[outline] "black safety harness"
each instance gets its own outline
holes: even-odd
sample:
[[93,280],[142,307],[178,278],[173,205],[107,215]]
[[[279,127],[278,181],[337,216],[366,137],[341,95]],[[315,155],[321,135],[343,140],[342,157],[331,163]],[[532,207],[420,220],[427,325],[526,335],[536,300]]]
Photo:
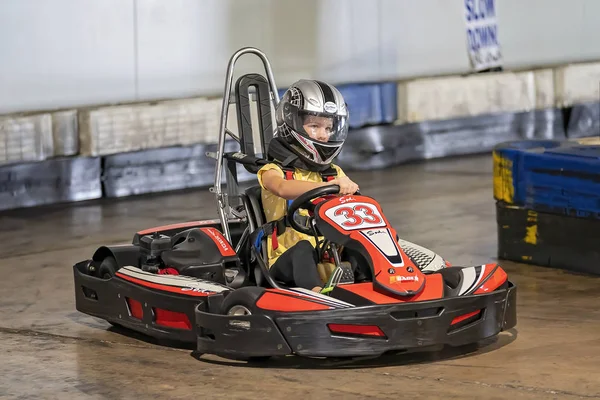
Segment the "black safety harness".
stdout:
[[[272,221],[265,224],[261,227],[265,235],[271,235],[272,241],[272,247],[274,251],[278,246],[277,237],[282,234],[283,234],[289,225],[287,214],[289,207],[294,200],[288,200],[286,203],[286,208],[283,217],[277,220]],[[323,182],[332,181],[337,175],[337,169],[330,167],[326,170],[320,172]],[[280,164],[275,162],[283,171],[285,180],[294,180],[294,168],[284,167]],[[296,217],[297,219],[301,219],[303,217]],[[303,221],[300,223],[304,223],[307,221]]]
[[[268,152],[269,158],[268,162],[277,165],[284,173],[284,180],[294,180],[294,173],[296,168],[308,170],[314,170],[301,161],[297,155],[281,142],[275,139],[270,142]],[[257,230],[254,242],[255,248],[260,249],[262,238],[266,235],[272,237],[272,246],[273,250],[278,248],[278,244],[277,237],[284,233],[289,225],[287,214],[289,207],[294,200],[289,200],[285,202],[287,203],[283,218],[266,223]],[[337,169],[330,165],[319,168],[317,172],[321,175],[323,182],[331,181],[337,177]]]
[[[336,178],[337,174],[337,169],[332,164],[318,167],[306,164],[279,138],[273,138],[269,144],[266,158],[260,158],[246,154],[242,152],[225,153],[224,157],[233,165],[229,167],[235,171],[235,164],[239,163],[245,166],[250,171],[256,173],[263,166],[267,164],[272,163],[280,167],[283,172],[285,180],[295,180],[294,173],[296,169],[307,170],[317,172],[320,174],[324,182],[330,181]],[[271,236],[273,249],[278,249],[278,243],[277,238],[290,226],[287,217],[288,209],[293,200],[290,200],[286,202],[286,208],[283,217],[277,220],[266,223],[256,229],[250,236],[251,243],[259,252],[262,246],[262,240],[266,235]],[[296,217],[296,221],[300,223],[307,223],[307,217],[303,222],[301,217]]]

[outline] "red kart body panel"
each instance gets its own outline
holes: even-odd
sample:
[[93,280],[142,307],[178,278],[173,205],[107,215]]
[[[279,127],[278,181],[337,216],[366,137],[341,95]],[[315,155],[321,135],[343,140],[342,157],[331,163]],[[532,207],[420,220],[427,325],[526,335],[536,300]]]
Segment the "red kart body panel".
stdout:
[[208,220],[204,220],[192,221],[182,223],[170,224],[149,228],[136,232],[140,236],[152,234],[156,232],[161,233],[173,231],[180,231],[185,229],[198,227],[207,225],[216,226],[220,224],[220,221],[217,219],[212,219]]
[[333,235],[336,242],[354,248],[358,248],[369,261],[374,279],[373,285],[379,289],[402,296],[415,296],[423,291],[426,283],[425,276],[404,252],[398,244],[396,231],[392,228],[378,203],[369,197],[357,195],[336,197],[319,204],[316,210],[318,214],[317,225],[326,225],[333,228],[337,231],[337,235]]
[[438,274],[433,274],[428,276],[426,282],[422,291],[415,295],[410,297],[402,296],[398,296],[391,293],[377,290],[373,288],[373,284],[369,282],[363,283],[344,285],[340,288],[365,298],[376,304],[386,304],[412,302],[439,299],[443,297],[444,290],[442,276]]
[[[300,312],[341,308],[352,305],[343,301],[339,302],[336,298],[325,296],[303,289],[294,288],[292,289],[266,289],[265,294],[256,302],[257,307],[266,311],[293,312]],[[338,285],[336,294],[343,292],[349,292],[378,305],[418,302],[443,299],[445,295],[445,284],[442,274],[438,273],[425,275],[423,289],[413,296],[397,295],[393,293],[375,288],[372,282]],[[457,271],[464,270],[466,276],[472,275],[472,279],[464,282],[460,289],[459,296],[467,293],[480,294],[491,292],[498,289],[507,282],[507,273],[496,264],[487,264],[479,267],[468,267],[464,268],[456,267]],[[480,268],[481,273],[477,274],[476,268]]]

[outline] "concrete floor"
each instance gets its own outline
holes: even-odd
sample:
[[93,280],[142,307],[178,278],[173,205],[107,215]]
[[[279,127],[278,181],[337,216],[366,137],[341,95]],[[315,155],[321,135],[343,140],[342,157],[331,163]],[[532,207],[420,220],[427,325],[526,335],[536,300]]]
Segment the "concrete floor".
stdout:
[[[171,348],[109,328],[109,324],[75,311],[71,265],[90,256],[96,245],[129,242],[134,232],[140,228],[217,215],[211,195],[205,190],[14,212],[0,214],[0,270],[4,278],[0,282],[0,398],[89,399],[268,398],[395,399],[402,397],[417,399],[549,399],[600,398],[600,309],[597,305],[600,279],[555,270],[503,262],[512,280],[518,285],[518,327],[474,348],[433,353],[348,362],[287,358],[273,361],[260,367],[207,356],[195,358],[189,348]],[[403,166],[386,171],[352,173],[362,192],[378,198],[401,237],[437,251],[455,264],[478,264],[494,259],[496,252],[496,227],[491,175],[492,165],[489,155],[456,160],[446,160]]]

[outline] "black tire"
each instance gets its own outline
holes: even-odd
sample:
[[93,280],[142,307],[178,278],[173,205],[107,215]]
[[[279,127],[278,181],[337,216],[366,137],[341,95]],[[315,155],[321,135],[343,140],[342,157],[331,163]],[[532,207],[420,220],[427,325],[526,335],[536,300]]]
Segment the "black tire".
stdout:
[[226,296],[221,305],[221,314],[227,315],[235,306],[241,306],[247,309],[251,313],[255,313],[257,309],[256,302],[263,293],[264,293],[265,289],[260,287],[248,286],[250,287],[243,287],[233,291]]
[[118,269],[118,265],[115,258],[111,256],[106,256],[102,261],[98,269],[98,277],[105,279],[109,279],[114,276]]
[[[115,258],[112,256],[106,256],[102,261],[98,269],[97,276],[103,279],[109,279],[113,277],[118,269],[118,265]],[[107,321],[110,325],[123,329],[122,325],[115,322]]]
[[[248,286],[250,287],[243,287],[233,291],[226,296],[221,306],[221,313],[227,315],[234,307],[239,306],[243,307],[253,315],[257,310],[256,303],[260,296],[264,293],[265,289],[260,287]],[[256,356],[254,357],[239,357],[238,360],[243,361],[258,363],[266,362],[267,360],[271,359],[271,356]]]

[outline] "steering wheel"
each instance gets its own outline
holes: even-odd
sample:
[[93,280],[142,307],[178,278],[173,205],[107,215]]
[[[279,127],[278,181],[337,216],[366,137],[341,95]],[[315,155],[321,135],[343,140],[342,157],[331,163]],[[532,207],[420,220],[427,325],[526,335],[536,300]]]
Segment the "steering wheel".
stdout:
[[313,189],[304,193],[295,199],[289,207],[288,212],[286,217],[289,225],[294,229],[302,233],[310,235],[314,234],[310,226],[308,227],[299,225],[294,218],[294,214],[301,208],[309,211],[314,212],[316,206],[311,201],[312,199],[320,197],[339,193],[340,188],[339,185],[333,184]]

